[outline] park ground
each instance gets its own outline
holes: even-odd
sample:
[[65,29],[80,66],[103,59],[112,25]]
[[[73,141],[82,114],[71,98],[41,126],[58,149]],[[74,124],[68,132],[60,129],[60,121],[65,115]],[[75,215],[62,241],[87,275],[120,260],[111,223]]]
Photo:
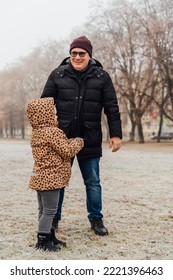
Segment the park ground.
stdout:
[[29,141],[5,140],[0,139],[0,197],[1,201],[0,216],[0,259],[33,260],[102,260],[173,260],[173,254],[173,141],[160,143],[150,142],[143,144],[123,142],[121,150],[112,154],[105,142],[103,146],[103,156],[101,160],[101,168],[100,172],[103,192],[103,210],[105,226],[109,229],[109,235],[102,237],[94,234],[89,225],[85,203],[85,190],[76,160],[72,169],[72,175],[69,186],[66,190],[62,219],[60,223],[58,237],[67,242],[67,247],[56,253],[50,252],[43,252],[35,249],[37,226],[37,207],[36,192],[28,189],[28,182],[32,171],[33,161]]

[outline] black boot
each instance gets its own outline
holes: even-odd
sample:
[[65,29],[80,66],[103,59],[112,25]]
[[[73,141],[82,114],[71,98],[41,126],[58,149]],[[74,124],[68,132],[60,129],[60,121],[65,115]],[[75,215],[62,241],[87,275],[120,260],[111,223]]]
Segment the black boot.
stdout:
[[102,236],[107,235],[108,235],[108,231],[106,227],[104,225],[102,219],[94,219],[96,220],[92,220],[91,223],[91,229],[93,229],[95,233]]
[[53,245],[57,245],[66,247],[66,242],[60,240],[56,238],[55,233],[55,229],[53,226],[51,229],[51,243],[52,241]]
[[36,245],[36,249],[41,249],[45,251],[47,250],[48,251],[56,252],[60,250],[61,249],[60,246],[56,246],[52,244],[51,239],[51,234],[45,233],[38,233],[37,235],[38,241]]

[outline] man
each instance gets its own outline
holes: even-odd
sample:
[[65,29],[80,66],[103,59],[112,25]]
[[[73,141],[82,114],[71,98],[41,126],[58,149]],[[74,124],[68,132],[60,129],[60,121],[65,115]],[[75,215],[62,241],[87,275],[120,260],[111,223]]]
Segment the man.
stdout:
[[[102,193],[99,174],[99,162],[102,155],[102,143],[101,118],[102,108],[107,116],[110,138],[109,146],[114,153],[120,148],[122,135],[120,115],[116,94],[112,81],[108,73],[103,69],[101,64],[97,60],[92,58],[92,44],[85,35],[74,39],[70,46],[70,57],[65,58],[62,62],[59,67],[53,70],[48,79],[45,86],[41,97],[53,97],[57,108],[58,116],[59,128],[64,131],[68,138],[81,137],[84,139],[84,148],[78,153],[77,158],[79,166],[86,188],[86,201],[88,214],[88,218],[95,233],[103,236],[108,234],[108,229],[103,225],[102,202]],[[61,202],[58,207],[57,214],[54,219],[54,226],[61,218],[61,210],[64,194],[62,189],[60,198]]]

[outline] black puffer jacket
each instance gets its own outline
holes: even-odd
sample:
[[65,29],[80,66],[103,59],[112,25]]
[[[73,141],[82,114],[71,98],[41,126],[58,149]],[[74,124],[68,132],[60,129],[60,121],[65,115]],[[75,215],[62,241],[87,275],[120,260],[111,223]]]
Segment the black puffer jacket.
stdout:
[[88,68],[83,72],[76,71],[70,63],[69,58],[65,58],[59,67],[53,70],[46,83],[41,97],[53,97],[56,103],[59,124],[59,128],[64,131],[68,138],[79,136],[85,139],[85,144],[83,149],[79,153],[77,157],[81,159],[102,156],[102,150],[101,145],[102,141],[101,118],[102,108],[107,117],[109,127],[110,137],[117,136],[122,138],[121,124],[119,108],[117,101],[116,93],[109,75],[102,67],[100,63],[95,59],[91,59]]

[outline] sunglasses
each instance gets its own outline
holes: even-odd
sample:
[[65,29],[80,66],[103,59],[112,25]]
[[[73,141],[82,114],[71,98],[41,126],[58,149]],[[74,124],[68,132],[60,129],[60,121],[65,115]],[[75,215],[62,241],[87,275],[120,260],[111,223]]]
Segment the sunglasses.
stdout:
[[69,54],[73,57],[77,57],[75,56],[79,55],[79,57],[85,57],[85,56],[87,52],[79,52],[73,51]]

